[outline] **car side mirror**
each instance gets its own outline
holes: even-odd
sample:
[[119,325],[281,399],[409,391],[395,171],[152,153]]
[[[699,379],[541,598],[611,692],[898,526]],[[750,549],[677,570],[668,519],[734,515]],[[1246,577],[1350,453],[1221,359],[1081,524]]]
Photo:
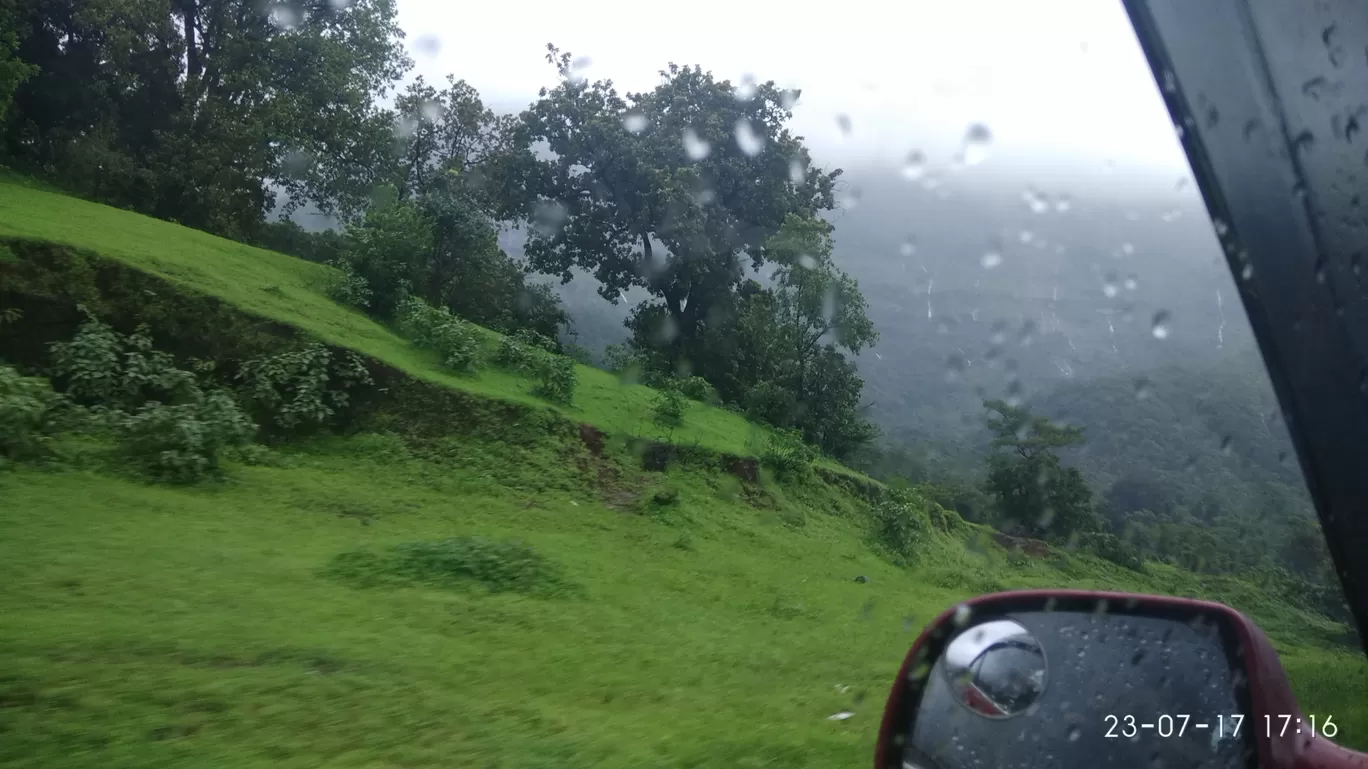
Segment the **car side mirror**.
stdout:
[[1061,766],[1242,769],[1249,767],[1311,767],[1368,769],[1368,757],[1331,742],[1337,725],[1321,716],[1307,717],[1300,711],[1276,651],[1263,631],[1245,616],[1223,604],[1159,596],[1064,590],[1031,590],[984,595],[945,611],[924,630],[909,652],[889,696],[876,747],[875,769],[1050,769]]

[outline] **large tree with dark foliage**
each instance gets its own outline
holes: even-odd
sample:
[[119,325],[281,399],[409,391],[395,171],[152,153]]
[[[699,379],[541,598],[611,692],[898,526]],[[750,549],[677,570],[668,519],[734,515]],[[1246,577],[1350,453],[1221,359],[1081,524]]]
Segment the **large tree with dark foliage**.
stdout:
[[1092,507],[1092,493],[1078,468],[1062,466],[1057,451],[1083,443],[1085,437],[1079,428],[1056,424],[1048,419],[1032,415],[1027,409],[998,400],[990,400],[983,403],[990,412],[985,423],[995,436],[992,442],[994,451],[988,458],[987,491],[997,499],[1001,526],[1027,535],[1062,540],[1073,534],[1099,530],[1101,522]]
[[2,151],[8,163],[43,175],[77,193],[230,236],[251,237],[275,202],[275,188],[288,192],[287,208],[308,201],[326,212],[352,218],[367,206],[375,174],[388,166],[393,117],[375,103],[411,64],[403,53],[393,0],[307,0],[269,5],[238,0],[13,0],[18,58],[38,70],[18,87],[4,125]]
[[659,308],[660,336],[668,338],[670,363],[679,364],[698,352],[697,342],[715,312],[745,280],[745,262],[757,268],[766,261],[765,245],[791,214],[809,218],[834,207],[833,184],[840,172],[816,169],[802,140],[785,127],[796,92],[782,92],[771,81],[743,90],[696,67],[667,66],[653,91],[620,95],[610,81],[586,81],[573,70],[571,55],[548,45],[547,59],[564,79],[555,89],[545,89],[523,115],[531,141],[544,143],[548,153],[528,180],[528,190],[538,203],[525,251],[537,270],[571,279],[575,268],[587,270],[601,282],[600,294],[614,302],[630,287],[644,287],[653,297],[646,306]]

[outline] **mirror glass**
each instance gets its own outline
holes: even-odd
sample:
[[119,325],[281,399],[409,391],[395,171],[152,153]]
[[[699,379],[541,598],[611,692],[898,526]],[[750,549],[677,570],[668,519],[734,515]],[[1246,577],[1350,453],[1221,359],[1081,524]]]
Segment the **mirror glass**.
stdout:
[[1043,769],[1064,766],[1233,768],[1248,765],[1254,724],[1245,722],[1241,708],[1242,666],[1228,652],[1218,627],[1205,616],[1188,620],[1112,613],[1043,611],[1014,613],[962,623],[929,671],[921,670],[921,698],[902,737],[904,769]]
[[956,636],[946,648],[942,670],[952,693],[963,704],[982,716],[992,718],[1007,718],[1024,712],[1044,691],[1046,676],[1046,663],[1042,646],[1021,624],[1011,620],[999,620],[981,623]]

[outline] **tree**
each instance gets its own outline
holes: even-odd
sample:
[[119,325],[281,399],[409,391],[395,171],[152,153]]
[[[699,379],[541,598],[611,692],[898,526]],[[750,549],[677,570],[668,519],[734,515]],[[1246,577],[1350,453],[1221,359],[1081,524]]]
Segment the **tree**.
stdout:
[[996,434],[991,444],[994,450],[988,459],[987,491],[997,499],[1001,519],[1022,533],[1031,536],[1063,539],[1072,534],[1099,530],[1101,522],[1091,506],[1091,492],[1079,469],[1061,465],[1056,451],[1085,442],[1082,430],[1075,427],[1058,425],[1045,418],[1032,415],[1028,410],[997,400],[988,400],[983,404],[991,412],[985,423]]
[[34,74],[36,67],[21,60],[17,55],[19,40],[15,30],[14,0],[0,0],[0,125],[2,125],[15,92],[22,83]]
[[432,226],[413,205],[391,196],[390,200],[382,202],[370,210],[361,222],[348,225],[346,232],[346,260],[352,271],[364,279],[369,292],[368,312],[382,318],[391,318],[401,303],[410,293],[415,285],[422,284],[433,241]]
[[276,188],[287,192],[286,210],[308,200],[327,213],[353,219],[367,206],[376,171],[387,167],[393,118],[375,103],[411,64],[403,53],[393,0],[357,0],[348,4],[321,0],[267,5],[230,0],[17,0],[18,57],[39,69],[17,89],[3,138],[3,153],[18,167],[41,173],[80,194],[230,236],[249,239],[274,204]]
[[700,332],[717,306],[728,300],[745,278],[743,257],[756,269],[766,260],[764,245],[793,213],[807,218],[834,207],[833,184],[839,173],[812,168],[806,147],[785,127],[795,93],[785,94],[770,81],[756,86],[750,98],[739,98],[736,87],[696,67],[667,66],[654,90],[620,96],[610,81],[587,82],[572,71],[571,56],[549,45],[547,58],[564,79],[555,89],[544,89],[523,116],[529,142],[544,142],[549,154],[526,176],[527,189],[537,205],[525,251],[535,269],[572,280],[574,268],[588,270],[601,282],[600,294],[615,303],[629,287],[644,287],[652,296],[650,316],[668,320],[668,357],[672,366],[696,352]]

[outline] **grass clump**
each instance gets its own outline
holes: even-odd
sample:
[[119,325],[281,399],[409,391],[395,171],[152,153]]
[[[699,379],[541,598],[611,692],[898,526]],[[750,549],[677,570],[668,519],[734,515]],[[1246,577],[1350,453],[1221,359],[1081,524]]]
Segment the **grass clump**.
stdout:
[[652,420],[658,426],[666,428],[673,428],[682,426],[685,412],[688,406],[685,394],[674,386],[661,391],[657,396],[652,408]]
[[356,551],[342,553],[335,557],[327,570],[329,575],[359,587],[422,585],[445,588],[457,588],[478,584],[495,593],[511,592],[542,597],[553,597],[573,592],[573,584],[565,577],[561,568],[523,542],[467,536],[399,544],[384,552]]
[[872,538],[878,547],[897,565],[910,566],[915,562],[918,553],[923,547],[933,527],[926,510],[926,503],[906,492],[891,492],[884,498],[869,507]]
[[533,395],[561,405],[568,405],[572,402],[577,383],[575,363],[571,358],[544,352],[538,354],[537,373],[539,380],[532,390]]
[[772,432],[762,436],[751,446],[758,456],[761,465],[771,471],[777,479],[783,480],[796,477],[809,468],[816,455],[815,450],[803,440],[802,434],[798,430],[791,428],[777,428]]

